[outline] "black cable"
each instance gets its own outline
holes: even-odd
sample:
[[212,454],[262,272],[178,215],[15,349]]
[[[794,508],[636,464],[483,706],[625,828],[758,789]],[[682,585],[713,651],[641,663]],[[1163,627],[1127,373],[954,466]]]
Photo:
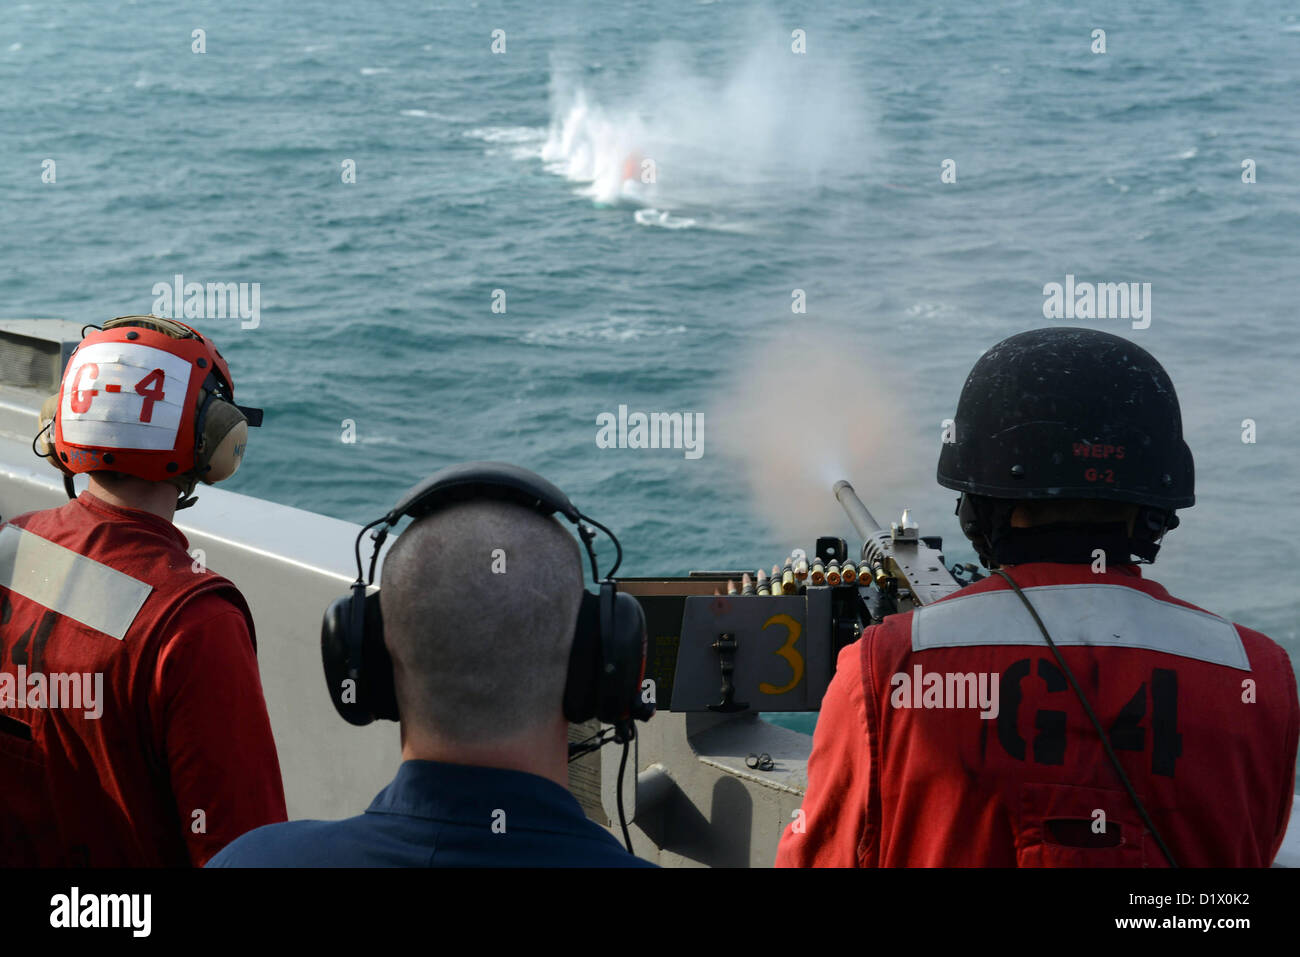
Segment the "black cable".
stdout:
[[1109,739],[1075,678],[1038,614],[1020,587],[1004,569],[998,568],[992,570],[1005,579],[1020,598],[1030,613],[1044,637],[1058,664],[1067,677],[1089,718],[1098,734],[1107,755],[1143,821],[1171,868],[1178,868],[1175,860],[1145,808],[1111,746]]
[[358,533],[354,547],[354,551],[357,570],[357,581],[364,581],[363,574],[363,568],[361,556],[361,541],[366,532],[370,529],[385,522],[385,517],[371,522],[360,529]]
[[635,735],[634,731],[623,743],[623,751],[619,767],[617,787],[617,808],[624,840],[628,853],[634,855],[630,834],[625,814],[623,798],[623,784],[625,771],[630,749],[631,740]]
[[38,457],[45,458],[53,456],[53,451],[50,456],[42,455],[37,449],[37,443],[44,434],[52,428],[54,422],[52,420],[40,429],[33,439],[31,445],[33,453]]
[[375,577],[375,572],[380,550],[390,530],[390,526],[386,525],[371,535],[374,545],[369,564],[368,583],[373,584]]
[[63,472],[63,485],[69,500],[77,499],[77,495],[72,475],[64,470],[64,467],[57,462],[57,455],[51,439],[51,453],[47,456],[41,455],[36,446],[42,435],[53,428],[56,420],[50,420],[36,435],[32,441],[32,452],[40,458],[47,458]]
[[[623,740],[623,750],[618,771],[616,804],[621,828],[628,853],[634,855],[623,799],[623,785],[631,742],[635,735],[635,726],[630,724],[630,733]],[[600,730],[582,741],[569,743],[569,762],[590,753],[598,751],[606,744],[618,739],[607,736],[612,732],[618,731],[615,727],[607,727]]]
[[608,735],[615,729],[611,728],[601,728],[594,734],[578,742],[569,742],[569,763],[585,755],[599,750],[606,744],[614,739]]
[[594,543],[595,535],[595,530],[579,520],[578,530],[590,563],[593,582],[599,583],[600,579]]
[[620,543],[618,539],[610,529],[601,523],[579,512],[579,518],[604,532],[606,536],[610,538],[616,549],[616,559],[613,565],[606,573],[603,577],[607,579],[613,578],[621,564],[623,557],[623,551]]

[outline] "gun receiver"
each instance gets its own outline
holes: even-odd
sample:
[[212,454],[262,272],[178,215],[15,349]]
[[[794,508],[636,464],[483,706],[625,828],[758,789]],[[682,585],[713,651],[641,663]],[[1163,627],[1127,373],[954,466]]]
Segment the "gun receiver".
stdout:
[[931,603],[963,587],[947,568],[942,553],[941,538],[933,536],[920,536],[907,508],[888,531],[883,530],[847,480],[839,480],[833,487],[834,493],[863,542],[861,556],[869,567],[880,594],[877,599],[882,605],[879,610],[872,608],[872,617],[878,620],[882,615]]

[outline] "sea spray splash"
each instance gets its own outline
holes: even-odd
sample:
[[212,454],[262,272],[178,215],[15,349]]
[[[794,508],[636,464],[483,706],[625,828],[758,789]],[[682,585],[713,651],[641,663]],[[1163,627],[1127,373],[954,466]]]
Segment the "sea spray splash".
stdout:
[[823,50],[817,56],[793,54],[789,46],[789,31],[763,19],[733,46],[741,57],[729,63],[689,62],[677,47],[656,46],[626,93],[592,88],[563,69],[553,74],[551,95],[553,118],[541,156],[549,170],[584,185],[579,191],[599,204],[627,203],[667,212],[688,207],[737,209],[772,201],[817,185],[828,171],[853,174],[869,163],[868,112],[862,90],[865,85],[852,69]]

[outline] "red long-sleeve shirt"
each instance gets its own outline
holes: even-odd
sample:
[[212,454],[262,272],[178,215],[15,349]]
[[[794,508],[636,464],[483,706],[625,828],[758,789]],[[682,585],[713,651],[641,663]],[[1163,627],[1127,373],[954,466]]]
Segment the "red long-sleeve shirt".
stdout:
[[[241,833],[287,817],[277,756],[259,680],[251,621],[245,602],[231,583],[193,563],[185,536],[169,522],[145,512],[112,506],[87,493],[59,508],[20,516],[0,529],[0,782],[0,862],[11,865],[172,866],[201,865]],[[36,674],[47,684],[44,699],[33,696]],[[51,700],[57,684],[63,700]]]

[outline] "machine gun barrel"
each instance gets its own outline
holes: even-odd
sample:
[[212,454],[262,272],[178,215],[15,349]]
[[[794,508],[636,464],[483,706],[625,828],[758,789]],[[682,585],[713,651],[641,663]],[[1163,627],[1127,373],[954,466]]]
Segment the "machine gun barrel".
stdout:
[[[887,530],[881,527],[847,481],[841,480],[833,485],[834,494],[863,540],[862,557],[878,588],[892,596],[905,596],[915,607],[928,604],[956,591],[962,585],[947,568],[942,553],[942,544],[937,536],[921,538],[917,525],[911,520],[908,509],[904,509],[901,518]],[[858,572],[859,587],[867,585],[866,577]]]
[[872,539],[883,530],[847,480],[839,480],[832,486],[835,496],[847,514],[855,529],[864,541]]
[[[833,492],[863,541],[860,557],[869,563],[873,570],[873,576],[879,578],[886,564],[886,557],[889,551],[892,535],[890,530],[883,529],[875,519],[847,480],[839,480],[833,486]],[[865,580],[859,584],[866,585]]]

